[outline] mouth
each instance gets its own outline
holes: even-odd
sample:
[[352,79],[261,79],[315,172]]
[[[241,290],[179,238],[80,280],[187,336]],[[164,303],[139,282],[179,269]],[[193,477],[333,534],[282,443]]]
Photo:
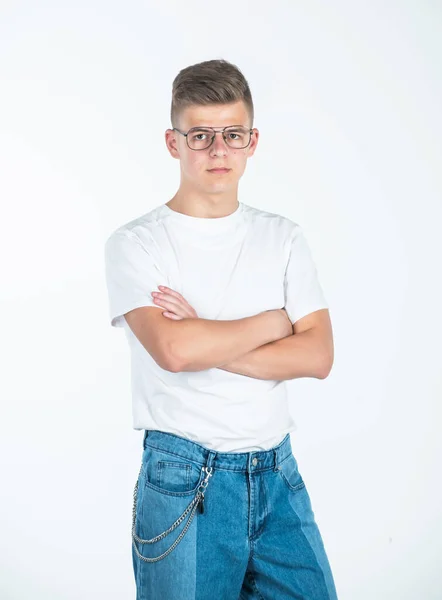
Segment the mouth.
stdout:
[[222,168],[217,168],[213,169],[207,170],[212,173],[219,174],[227,173],[232,169]]

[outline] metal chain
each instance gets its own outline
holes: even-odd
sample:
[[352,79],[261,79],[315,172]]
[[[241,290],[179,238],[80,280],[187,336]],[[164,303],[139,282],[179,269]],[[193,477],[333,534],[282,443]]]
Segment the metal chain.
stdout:
[[[196,495],[182,514],[169,529],[157,536],[149,540],[144,540],[138,537],[135,532],[136,516],[136,510],[138,490],[138,484],[141,472],[143,468],[142,463],[134,490],[133,497],[132,526],[132,543],[138,557],[145,562],[155,562],[163,558],[171,552],[182,539],[190,525],[195,515],[199,503],[204,500],[204,491],[207,487],[209,478],[212,476],[212,468],[204,467],[201,469],[207,473],[205,478],[198,488]],[[191,509],[191,513],[189,519],[181,533],[169,549],[158,557],[148,558],[141,555],[138,550],[135,541],[141,544],[153,543],[165,537],[182,522]]]

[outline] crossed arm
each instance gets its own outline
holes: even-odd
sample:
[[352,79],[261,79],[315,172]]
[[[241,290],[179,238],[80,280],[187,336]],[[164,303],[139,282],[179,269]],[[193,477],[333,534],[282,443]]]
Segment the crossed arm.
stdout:
[[328,309],[321,309],[310,314],[296,322],[293,327],[294,333],[287,337],[263,345],[218,368],[258,379],[287,380],[304,377],[323,379],[327,377],[332,368],[334,352],[333,345],[332,331]]
[[[212,321],[198,318],[194,310],[178,292],[165,288],[163,292],[152,293],[156,305],[167,308],[163,315],[172,319],[185,321],[186,325],[181,331],[181,358],[179,371],[194,371],[216,368],[259,379],[286,380],[304,377],[323,379],[327,377],[332,367],[334,356],[332,328],[328,309],[321,309],[313,312],[293,323],[291,334],[287,334],[287,325],[275,329],[275,320],[269,320],[270,314],[280,311],[272,311],[234,321]],[[238,346],[241,342],[243,348],[253,348],[243,353],[238,353]],[[288,317],[284,310],[285,318],[288,322]]]

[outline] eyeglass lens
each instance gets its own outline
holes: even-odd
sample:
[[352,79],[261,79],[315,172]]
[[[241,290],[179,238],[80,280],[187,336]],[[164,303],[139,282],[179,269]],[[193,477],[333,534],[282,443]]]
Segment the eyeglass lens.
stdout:
[[[192,128],[187,135],[187,140],[188,144],[191,149],[200,150],[207,148],[212,142],[212,138],[214,135],[214,130],[209,128],[199,127],[197,128]],[[231,127],[224,130],[224,139],[229,146],[237,149],[246,147],[250,141],[250,130],[244,127]]]

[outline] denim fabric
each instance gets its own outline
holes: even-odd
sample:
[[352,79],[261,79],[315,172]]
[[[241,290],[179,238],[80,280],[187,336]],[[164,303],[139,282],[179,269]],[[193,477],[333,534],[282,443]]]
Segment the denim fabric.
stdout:
[[158,561],[147,562],[137,556],[135,546],[142,557],[154,558],[166,552],[186,527],[191,512],[169,533],[154,543],[139,543],[132,539],[132,557],[138,600],[282,600],[288,599],[311,600],[337,600],[337,594],[325,548],[316,522],[308,493],[292,451],[289,434],[276,446],[266,451],[220,453],[180,436],[156,430],[145,430],[143,440],[143,450],[133,514],[135,536],[148,541],[169,529],[185,511],[195,497],[206,474],[203,468],[208,464],[213,468],[204,493],[204,511],[197,510],[182,539],[168,554]]

